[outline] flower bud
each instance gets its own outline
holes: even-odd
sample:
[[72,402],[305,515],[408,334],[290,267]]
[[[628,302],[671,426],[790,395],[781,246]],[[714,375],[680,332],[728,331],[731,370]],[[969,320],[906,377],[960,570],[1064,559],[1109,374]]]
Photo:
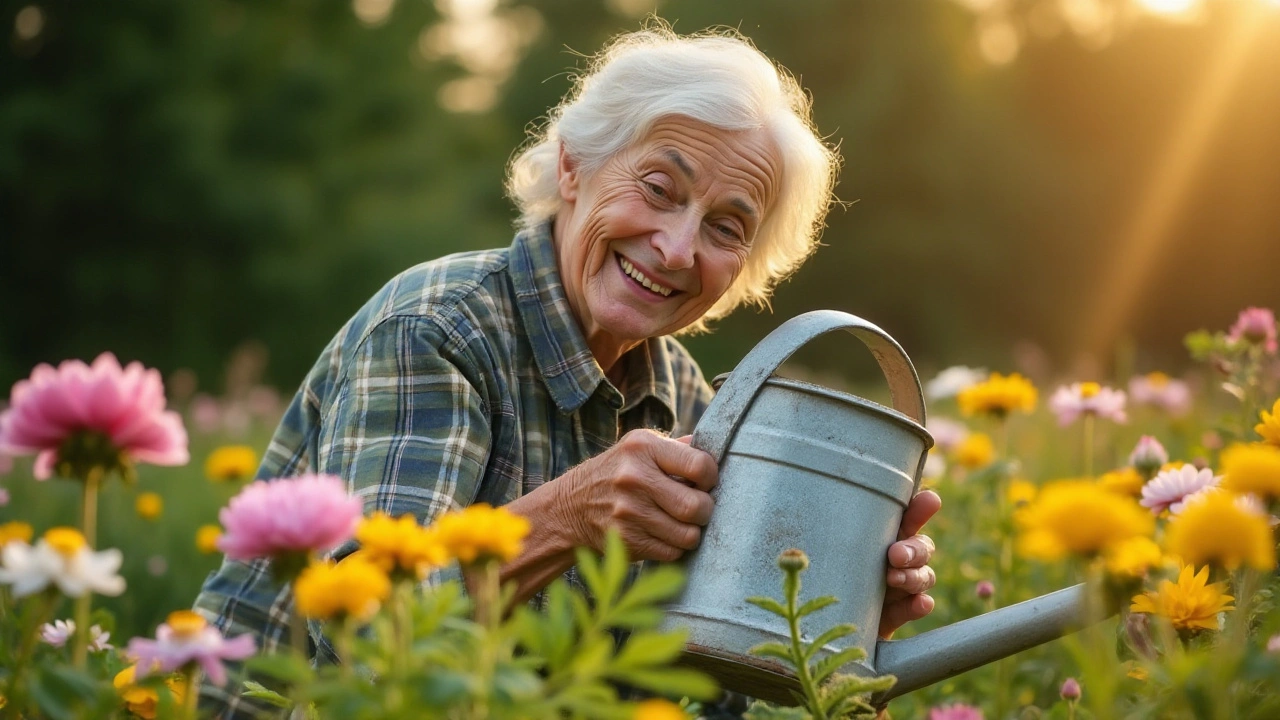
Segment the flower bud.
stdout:
[[792,548],[784,551],[780,554],[777,563],[782,570],[790,572],[798,572],[807,569],[809,565],[809,560],[806,554],[798,549]]
[[975,587],[975,593],[978,598],[984,600],[991,598],[994,594],[994,586],[992,582],[988,580],[980,580]]
[[1063,683],[1060,690],[1060,696],[1065,700],[1069,702],[1073,702],[1079,699],[1082,693],[1081,686],[1075,678],[1068,678]]
[[1157,439],[1151,436],[1144,435],[1138,441],[1129,458],[1129,464],[1147,479],[1152,478],[1169,459],[1168,453]]
[[1241,311],[1236,322],[1229,331],[1229,339],[1236,342],[1243,341],[1253,345],[1263,345],[1268,353],[1274,354],[1276,350],[1276,319],[1272,310],[1264,308],[1251,307]]

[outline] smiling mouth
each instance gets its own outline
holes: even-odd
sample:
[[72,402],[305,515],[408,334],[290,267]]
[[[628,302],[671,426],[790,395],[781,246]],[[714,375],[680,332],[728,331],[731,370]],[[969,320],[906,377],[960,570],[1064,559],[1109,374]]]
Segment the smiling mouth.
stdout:
[[637,268],[623,256],[617,255],[618,259],[619,265],[625,274],[650,291],[664,297],[669,297],[674,290],[653,281],[648,278]]

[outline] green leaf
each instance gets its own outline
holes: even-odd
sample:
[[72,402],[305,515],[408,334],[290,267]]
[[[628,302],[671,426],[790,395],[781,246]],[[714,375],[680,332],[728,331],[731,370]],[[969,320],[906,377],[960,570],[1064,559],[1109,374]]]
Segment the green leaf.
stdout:
[[600,563],[589,548],[580,547],[575,550],[576,564],[579,574],[593,597],[600,598],[600,591],[605,588],[605,581],[600,567]]
[[749,649],[748,653],[761,657],[772,657],[786,662],[794,666],[796,665],[796,660],[792,655],[790,647],[778,642],[767,642],[755,646]]
[[846,623],[837,625],[832,627],[813,640],[807,647],[804,652],[804,661],[808,662],[827,644],[837,639],[848,636],[858,631],[855,625]]
[[425,706],[436,708],[446,708],[468,697],[474,685],[475,678],[462,672],[435,670],[423,676],[417,684],[417,691]]
[[691,669],[674,667],[657,669],[635,670],[609,676],[614,679],[664,696],[673,697],[685,696],[697,700],[711,700],[718,696],[719,688],[715,681],[708,676]]
[[796,618],[802,618],[816,611],[838,602],[836,597],[827,595],[814,598],[806,602],[796,611]]
[[836,675],[831,682],[822,687],[819,693],[822,706],[825,711],[829,711],[838,704],[850,700],[856,695],[868,694],[882,692],[889,689],[896,681],[895,676],[889,675],[873,678],[869,678],[853,675]]
[[746,602],[761,608],[781,617],[787,620],[788,614],[786,609],[781,603],[774,599],[761,596],[746,597]]
[[684,572],[677,567],[668,564],[647,569],[641,573],[618,601],[618,608],[627,608],[660,602],[671,598],[678,594],[684,583]]
[[500,665],[495,670],[493,680],[494,690],[506,702],[518,705],[525,701],[534,700],[540,697],[542,693],[542,682],[536,673],[510,665]]
[[259,683],[252,681],[244,681],[243,683],[245,690],[242,694],[243,697],[251,698],[263,701],[276,707],[285,708],[292,707],[293,703],[287,698],[279,693],[269,689]]
[[813,678],[814,682],[820,684],[829,676],[841,667],[848,663],[865,658],[866,654],[860,647],[854,646],[828,656],[820,660],[814,665]]
[[687,633],[683,631],[663,632],[646,631],[633,634],[624,645],[612,664],[612,671],[627,670],[666,663],[679,656],[684,647]]
[[245,661],[244,667],[251,673],[256,673],[277,679],[290,684],[300,683],[310,680],[314,677],[314,671],[308,662],[294,655],[262,655],[252,657]]
[[603,571],[607,594],[595,594],[597,602],[606,602],[610,605],[619,596],[626,582],[629,565],[629,558],[624,542],[616,528],[610,528],[607,534],[603,562]]

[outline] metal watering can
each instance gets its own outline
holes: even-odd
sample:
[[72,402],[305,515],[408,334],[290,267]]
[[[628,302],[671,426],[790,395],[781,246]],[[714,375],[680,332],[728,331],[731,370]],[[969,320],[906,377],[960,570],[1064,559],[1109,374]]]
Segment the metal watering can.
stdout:
[[[1062,636],[1083,624],[1084,585],[1079,585],[902,640],[879,640],[877,634],[886,587],[887,549],[896,540],[904,509],[917,491],[927,452],[934,442],[926,430],[924,401],[916,371],[901,346],[876,325],[846,313],[828,310],[805,313],[781,325],[750,352],[723,383],[694,432],[691,444],[713,455],[720,467],[720,484],[714,493],[717,504],[699,549],[687,556],[687,587],[668,608],[663,629],[685,628],[689,632],[683,661],[714,676],[724,688],[776,703],[795,704],[790,692],[799,687],[792,669],[774,660],[750,655],[749,648],[766,641],[790,642],[784,620],[744,601],[747,596],[780,596],[781,576],[775,560],[783,549],[803,549],[813,562],[803,577],[803,598],[833,594],[840,602],[809,618],[815,634],[837,623],[854,623],[859,632],[825,646],[819,658],[857,645],[867,652],[866,660],[845,665],[840,672],[897,676],[897,684],[876,699],[878,703]],[[833,330],[847,330],[872,352],[891,389],[893,409],[832,389],[772,376],[777,367],[808,341]]]

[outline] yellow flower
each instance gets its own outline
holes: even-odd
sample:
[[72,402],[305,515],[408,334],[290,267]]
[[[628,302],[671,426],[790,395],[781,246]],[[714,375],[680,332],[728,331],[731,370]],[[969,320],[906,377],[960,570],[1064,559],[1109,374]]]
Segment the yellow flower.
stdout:
[[385,572],[392,574],[401,574],[422,579],[431,568],[441,566],[448,561],[447,551],[435,537],[435,533],[419,525],[412,515],[406,514],[395,520],[386,514],[379,512],[361,521],[355,536],[360,545],[360,554],[367,560],[377,565]]
[[[131,665],[114,676],[113,683],[129,712],[146,720],[156,719],[159,702],[159,694],[155,688],[136,685],[136,665]],[[180,706],[185,696],[185,689],[182,684],[169,678],[165,683],[171,693],[174,705]]]
[[153,492],[145,492],[139,494],[135,501],[135,509],[138,516],[146,520],[154,520],[162,514],[163,510],[163,500],[161,496]]
[[954,450],[953,458],[956,463],[970,470],[981,468],[987,466],[993,461],[995,453],[993,443],[988,435],[981,433],[971,433]]
[[210,554],[218,552],[217,542],[222,535],[222,529],[217,524],[206,524],[198,528],[195,537],[195,543],[200,552]]
[[494,508],[481,502],[459,511],[451,512],[439,518],[432,527],[450,557],[455,557],[464,564],[480,562],[490,557],[506,562],[521,554],[523,540],[530,530],[530,525],[527,519],[501,508]]
[[1002,418],[1017,409],[1027,413],[1032,412],[1036,405],[1038,393],[1034,386],[1024,377],[1016,373],[1006,376],[993,372],[988,380],[971,386],[961,391],[957,397],[957,401],[964,415],[989,414]]
[[1267,497],[1280,497],[1280,447],[1262,443],[1235,444],[1225,450],[1221,455],[1222,487],[1243,494],[1254,493]]
[[1268,443],[1275,446],[1280,446],[1280,399],[1277,399],[1269,412],[1265,410],[1261,411],[1260,418],[1261,422],[1254,427],[1254,430]]
[[315,561],[305,568],[294,583],[296,608],[304,617],[324,620],[336,618],[351,618],[361,622],[371,618],[390,594],[391,582],[384,571],[358,554],[354,554],[335,564],[328,561]]
[[1106,490],[1090,480],[1064,480],[1047,484],[1042,488],[1034,502],[1018,511],[1014,517],[1020,527],[1018,542],[1019,551],[1025,556],[1048,561],[1057,560],[1068,554],[1090,556],[1106,551],[1123,542],[1135,537],[1150,537],[1154,531],[1154,517],[1132,499]]
[[688,720],[688,715],[679,705],[663,699],[650,699],[639,702],[636,706],[632,716],[633,720]]
[[1147,680],[1149,675],[1147,670],[1144,666],[1133,660],[1130,660],[1123,663],[1122,666],[1126,671],[1126,676],[1141,681]]
[[1192,565],[1184,565],[1181,570],[1176,584],[1168,580],[1161,581],[1158,590],[1133,597],[1130,612],[1152,614],[1168,618],[1175,628],[1181,630],[1205,629],[1217,630],[1219,626],[1217,617],[1218,613],[1235,609],[1231,604],[1234,598],[1225,594],[1225,583],[1207,584],[1209,569],[1206,565],[1196,574]]
[[232,445],[216,448],[207,458],[205,464],[205,473],[208,479],[216,482],[237,481],[251,477],[257,468],[258,462],[257,456],[253,448],[245,445]]
[[1126,467],[1105,473],[1099,478],[1098,483],[1103,488],[1116,493],[1137,498],[1141,496],[1141,491],[1144,484],[1144,480],[1137,470],[1131,467]]
[[1138,536],[1117,543],[1104,554],[1104,562],[1106,571],[1113,576],[1143,577],[1150,567],[1158,565],[1163,561],[1163,555],[1159,546],[1150,538]]
[[1244,563],[1261,570],[1268,570],[1276,566],[1275,542],[1266,516],[1238,503],[1238,498],[1225,491],[1211,491],[1188,503],[1181,512],[1170,520],[1166,530],[1165,549],[1185,562],[1198,566],[1202,564],[1214,564],[1231,570]]
[[12,541],[18,541],[29,544],[34,534],[33,528],[30,524],[19,521],[14,521],[0,524],[0,548]]
[[1013,506],[1018,507],[1028,504],[1035,499],[1038,489],[1036,485],[1024,479],[1014,479],[1010,481],[1007,490],[1007,499]]

